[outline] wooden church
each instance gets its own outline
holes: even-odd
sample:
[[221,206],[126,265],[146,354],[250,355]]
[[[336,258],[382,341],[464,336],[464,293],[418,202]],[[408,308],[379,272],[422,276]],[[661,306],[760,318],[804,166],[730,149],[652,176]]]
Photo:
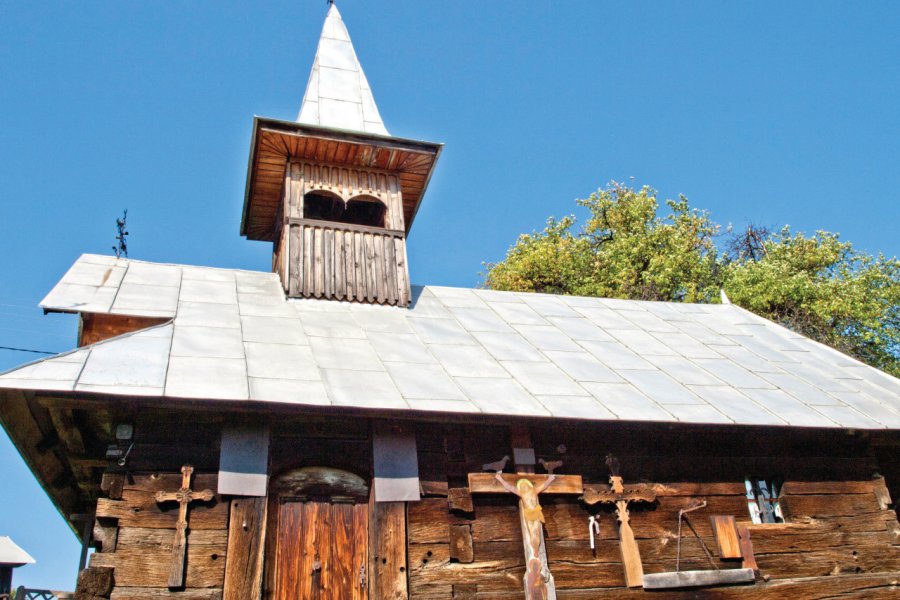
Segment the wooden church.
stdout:
[[242,225],[244,237],[273,243],[272,272],[252,272],[82,255],[41,303],[44,311],[79,314],[79,348],[0,374],[0,420],[31,470],[91,554],[77,584],[78,600],[537,599],[658,598],[897,598],[900,591],[900,527],[891,498],[900,496],[900,381],[735,306],[630,301],[410,285],[406,241],[442,145],[393,137],[386,130],[338,9],[329,7],[298,120],[254,119]]

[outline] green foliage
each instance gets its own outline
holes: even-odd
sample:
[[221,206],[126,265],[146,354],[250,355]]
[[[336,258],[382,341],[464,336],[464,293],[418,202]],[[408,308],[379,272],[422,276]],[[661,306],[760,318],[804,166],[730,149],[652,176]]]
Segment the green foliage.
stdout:
[[763,254],[756,260],[735,260],[726,265],[724,283],[726,292],[734,303],[900,377],[900,261],[879,256],[875,257],[854,251],[850,242],[841,242],[837,234],[819,231],[811,238],[799,233],[793,233],[787,227],[763,240]]
[[717,297],[719,289],[717,251],[712,239],[719,229],[705,213],[691,209],[686,198],[666,201],[671,213],[661,217],[655,191],[647,187],[637,190],[618,184],[612,185],[577,203],[589,210],[589,217],[581,231],[573,231],[576,221],[572,215],[557,221],[551,217],[544,231],[521,235],[502,262],[488,266],[484,285],[494,289],[651,300],[710,301]]
[[669,211],[661,216],[655,190],[645,187],[639,190],[615,183],[577,202],[590,213],[583,227],[577,230],[574,216],[549,220],[544,231],[521,235],[500,263],[486,265],[484,287],[501,290],[668,301],[717,302],[722,288],[736,304],[900,377],[900,260],[874,257],[855,251],[849,242],[842,242],[836,234],[821,231],[811,238],[785,228],[775,233],[749,230],[745,238],[735,237],[730,243],[734,256],[719,252],[714,241],[720,230],[706,212],[691,208],[686,198],[665,201]]

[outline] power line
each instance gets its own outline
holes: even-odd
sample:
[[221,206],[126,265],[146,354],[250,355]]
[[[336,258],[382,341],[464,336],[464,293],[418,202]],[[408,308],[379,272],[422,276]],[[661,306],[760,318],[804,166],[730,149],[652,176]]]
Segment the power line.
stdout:
[[32,353],[46,355],[51,355],[58,354],[55,352],[43,351],[30,349],[16,348],[14,347],[0,346],[0,350],[5,350],[21,352]]

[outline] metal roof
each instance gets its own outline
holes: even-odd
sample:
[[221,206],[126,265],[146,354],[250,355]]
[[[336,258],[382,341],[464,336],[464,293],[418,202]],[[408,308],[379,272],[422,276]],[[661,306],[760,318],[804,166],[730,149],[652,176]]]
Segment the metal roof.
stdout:
[[649,302],[426,286],[414,288],[414,300],[409,309],[316,300],[285,300],[277,274],[151,263],[84,254],[41,303],[45,310],[109,313],[173,318],[170,322],[27,365],[0,375],[0,388],[73,391],[116,395],[237,400],[376,409],[609,420],[853,428],[858,429],[900,428],[900,380],[734,306]]
[[302,123],[385,135],[389,135],[382,121],[370,87],[357,57],[346,27],[336,6],[331,4],[325,20],[297,122]]
[[27,564],[34,564],[35,560],[26,552],[16,544],[8,536],[0,536],[0,564],[12,565],[19,566]]

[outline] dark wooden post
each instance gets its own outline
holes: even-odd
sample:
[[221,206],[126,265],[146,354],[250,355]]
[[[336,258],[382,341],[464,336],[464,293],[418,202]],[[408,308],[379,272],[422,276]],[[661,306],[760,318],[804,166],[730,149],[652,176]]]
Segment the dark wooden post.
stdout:
[[267,497],[247,497],[233,499],[230,506],[228,539],[223,600],[258,600],[261,596],[264,565],[264,543],[266,532],[266,517]]

